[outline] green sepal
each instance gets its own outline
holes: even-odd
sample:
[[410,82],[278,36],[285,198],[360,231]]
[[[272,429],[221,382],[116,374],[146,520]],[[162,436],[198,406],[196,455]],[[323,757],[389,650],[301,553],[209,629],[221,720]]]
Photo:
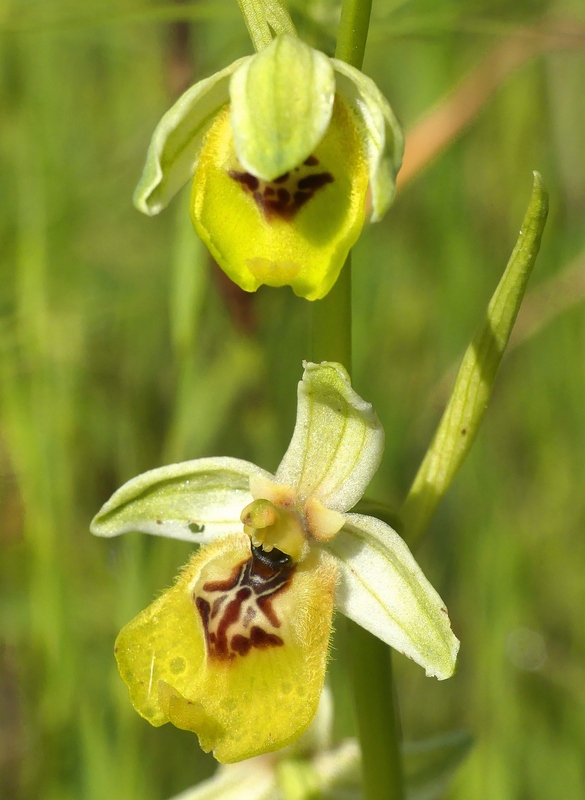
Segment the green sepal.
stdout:
[[253,499],[249,489],[250,476],[259,476],[270,479],[271,475],[255,465],[239,459],[225,457],[202,459],[170,465],[149,471],[130,480],[115,492],[93,519],[90,529],[95,536],[112,537],[128,532],[141,532],[205,544],[219,536],[241,530],[240,512]]
[[231,120],[236,152],[245,170],[264,180],[271,181],[302,163],[311,154],[323,137],[331,119],[335,89],[335,79],[331,60],[322,53],[310,47],[294,36],[284,34],[274,39],[272,43],[242,65],[234,74],[230,84]]
[[338,59],[332,59],[336,74],[337,89],[354,111],[361,129],[369,169],[371,198],[371,222],[377,222],[382,218],[391,204],[395,193],[396,175],[401,166],[404,150],[404,138],[401,126],[388,102],[372,79],[365,75],[361,71]]
[[150,216],[156,215],[166,207],[172,198],[193,176],[204,136],[218,111],[229,101],[229,82],[234,72],[251,57],[236,60],[224,69],[190,87],[165,114],[157,125],[150,143],[142,175],[134,193],[134,204],[138,210]]
[[370,404],[366,402],[353,390],[348,374],[342,365],[332,362],[324,362],[320,364],[306,363],[303,378],[298,387],[298,403],[296,424],[291,442],[276,474],[277,481],[294,487],[300,498],[314,496],[328,508],[343,512],[353,507],[362,495],[379,465],[384,445],[384,433],[378,418]]
[[389,526],[376,518],[351,513],[346,515],[347,525],[324,547],[337,558],[341,576],[336,595],[336,603],[339,610],[359,625],[422,666],[429,677],[436,677],[440,680],[448,678],[454,673],[459,644],[451,629],[448,613],[443,601],[424,575],[405,543]]

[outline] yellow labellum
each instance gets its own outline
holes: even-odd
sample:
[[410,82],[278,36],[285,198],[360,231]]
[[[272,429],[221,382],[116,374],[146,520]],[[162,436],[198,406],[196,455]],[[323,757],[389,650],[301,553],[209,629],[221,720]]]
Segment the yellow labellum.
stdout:
[[301,165],[270,182],[264,181],[243,170],[236,157],[228,106],[218,114],[206,137],[199,159],[193,184],[191,211],[196,230],[220,265],[232,280],[247,291],[254,291],[262,284],[273,286],[291,285],[296,294],[314,300],[323,297],[335,282],[350,249],[357,239],[364,223],[365,202],[369,179],[363,144],[351,110],[343,99],[336,95],[329,129],[312,155]]
[[280,748],[296,738],[307,727],[316,711],[324,680],[337,571],[333,558],[323,551],[313,549],[301,564],[288,563],[273,567],[252,555],[249,537],[242,533],[225,537],[201,549],[191,560],[173,587],[122,629],[115,646],[118,664],[136,710],[155,726],[169,722],[198,734],[203,750],[212,750],[220,762],[232,762]]

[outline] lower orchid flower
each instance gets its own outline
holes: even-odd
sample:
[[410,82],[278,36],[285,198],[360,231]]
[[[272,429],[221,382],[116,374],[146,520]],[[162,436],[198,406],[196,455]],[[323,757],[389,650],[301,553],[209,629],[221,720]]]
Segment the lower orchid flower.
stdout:
[[182,571],[176,583],[120,631],[115,648],[119,669],[136,710],[156,727],[167,722],[197,733],[203,750],[212,750],[219,761],[229,763],[278,749],[293,741],[306,729],[316,713],[325,677],[334,606],[361,626],[423,666],[427,674],[443,680],[453,674],[459,644],[451,630],[446,608],[396,531],[374,517],[349,512],[361,498],[380,462],[385,434],[373,409],[355,393],[344,369],[336,363],[307,364],[299,386],[297,418],[292,440],[275,476],[248,462],[232,458],[206,458],[158,468],[130,480],[114,494],[92,521],[92,533],[109,537],[135,530],[204,544]]

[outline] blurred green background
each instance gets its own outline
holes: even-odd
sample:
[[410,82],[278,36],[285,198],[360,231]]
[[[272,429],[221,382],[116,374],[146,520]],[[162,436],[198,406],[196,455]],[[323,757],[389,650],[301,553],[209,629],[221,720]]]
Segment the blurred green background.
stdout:
[[[116,670],[111,646],[118,629],[170,583],[190,552],[187,544],[133,535],[114,541],[92,539],[88,521],[117,486],[141,471],[173,461],[215,454],[242,457],[274,469],[293,431],[296,383],[308,350],[308,305],[283,288],[245,295],[231,286],[203,251],[191,228],[184,194],[161,217],[148,220],[132,209],[131,198],[153,127],[171,102],[188,85],[252,50],[235,0],[166,3],[154,0],[1,0],[0,15],[0,794],[3,800],[164,800],[213,772],[214,760],[200,752],[195,736],[168,726],[154,730],[133,711]],[[540,170],[551,192],[551,213],[513,350],[505,360],[481,434],[417,555],[423,567],[446,601],[462,645],[456,677],[438,684],[397,654],[395,660],[404,736],[411,740],[462,727],[475,735],[475,748],[453,782],[449,800],[579,800],[585,796],[585,307],[585,11],[582,0],[376,0],[364,70],[378,82],[408,130],[423,119],[410,153],[425,168],[406,181],[388,218],[364,233],[354,253],[355,386],[376,408],[386,429],[388,446],[370,495],[396,506],[403,499],[443,408],[453,371],[507,262],[530,194],[532,168]],[[289,5],[300,32],[309,42],[332,54],[339,7],[333,0],[291,0]],[[429,164],[422,145],[432,146],[442,127],[432,112],[463,81],[458,110],[472,119]],[[338,738],[354,731],[344,655],[338,638],[331,667]]]

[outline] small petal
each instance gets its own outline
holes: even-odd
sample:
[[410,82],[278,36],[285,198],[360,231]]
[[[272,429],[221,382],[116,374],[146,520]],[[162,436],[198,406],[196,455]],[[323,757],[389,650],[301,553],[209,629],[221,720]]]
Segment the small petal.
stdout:
[[250,478],[254,476],[270,479],[271,475],[253,464],[239,459],[225,457],[201,459],[171,465],[149,471],[130,480],[114,493],[92,521],[90,529],[94,535],[109,537],[135,531],[200,543],[208,543],[218,536],[241,530],[240,514],[243,508],[253,499],[249,489]]
[[369,169],[372,206],[371,220],[375,222],[380,220],[386,212],[394,197],[396,175],[401,166],[404,149],[404,138],[402,130],[388,102],[374,82],[360,71],[342,61],[332,59],[336,73],[337,88],[361,120],[364,145],[367,153]]
[[245,57],[234,62],[224,69],[190,87],[161,119],[154,132],[148,151],[144,170],[134,194],[134,205],[142,212],[150,216],[155,215],[165,208],[172,198],[192,177],[204,136],[216,113],[229,101],[229,81],[233,73],[251,57]]
[[323,138],[331,119],[335,90],[335,79],[331,60],[322,53],[310,47],[294,36],[286,34],[275,38],[271,44],[249,59],[234,73],[230,84],[231,120],[237,156],[244,169],[257,177],[270,181],[300,165],[310,156]]
[[244,169],[236,154],[228,109],[221,111],[207,134],[194,178],[191,205],[193,223],[198,234],[228,277],[246,291],[256,291],[261,284],[277,287],[290,285],[295,293],[310,300],[320,299],[330,290],[363,226],[368,182],[368,169],[355,116],[342,99],[336,96],[330,125],[322,140],[308,158],[292,171],[282,173],[273,182],[266,182]]
[[335,603],[344,614],[396,649],[414,660],[424,668],[427,675],[443,679],[450,677],[454,672],[459,643],[451,630],[447,611],[440,597],[427,580],[403,540],[386,524],[372,517],[348,513],[346,526],[326,547],[338,560],[342,575]]
[[304,507],[305,517],[305,523],[308,531],[313,537],[319,541],[327,541],[334,537],[341,529],[345,523],[345,517],[342,513],[326,507],[315,497],[312,496],[307,499]]
[[379,464],[384,446],[384,433],[379,421],[370,404],[365,402],[352,388],[346,370],[340,365],[329,361],[321,364],[306,363],[304,376],[298,387],[298,405],[296,425],[290,445],[276,473],[276,480],[294,487],[301,501],[313,495],[329,508],[343,512],[353,507],[363,494]]
[[296,498],[296,494],[293,488],[280,483],[276,483],[273,477],[267,478],[259,476],[252,476],[250,479],[250,491],[255,499],[266,499],[275,505],[284,507],[291,506],[295,503]]
[[203,750],[212,750],[220,762],[237,761],[280,748],[294,739],[308,726],[316,711],[324,679],[337,571],[334,560],[324,552],[313,552],[300,564],[280,567],[269,574],[264,565],[258,566],[251,553],[249,538],[243,533],[219,539],[195,555],[175,585],[123,629],[117,640],[117,658],[121,675],[129,687],[131,699],[137,711],[155,725],[170,721],[177,726],[197,733]]

